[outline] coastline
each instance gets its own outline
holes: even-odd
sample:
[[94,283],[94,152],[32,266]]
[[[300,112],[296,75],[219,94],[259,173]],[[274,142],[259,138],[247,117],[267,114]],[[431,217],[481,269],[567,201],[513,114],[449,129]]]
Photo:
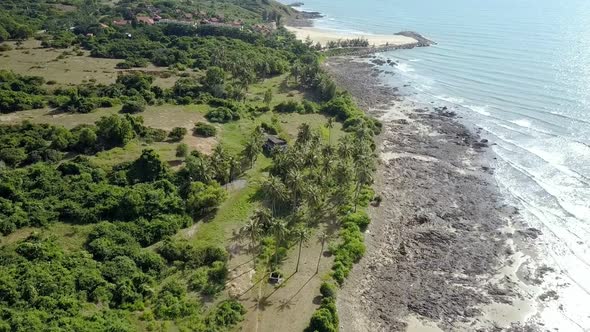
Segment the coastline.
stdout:
[[400,98],[395,88],[383,85],[379,79],[380,71],[366,59],[355,57],[331,57],[324,66],[338,83],[355,97],[360,106],[383,123],[384,131],[379,140],[378,149],[381,159],[376,180],[376,190],[383,198],[382,206],[371,209],[372,221],[366,237],[367,254],[353,269],[342,289],[338,304],[341,315],[341,331],[450,331],[463,330],[494,331],[498,329],[537,330],[534,318],[542,301],[551,298],[551,292],[541,288],[544,266],[537,266],[529,257],[534,255],[534,241],[540,231],[526,227],[516,209],[505,204],[493,176],[493,154],[488,147],[488,142],[479,138],[477,129],[468,129],[452,111],[432,105],[418,105]]
[[[382,66],[396,66],[394,62],[372,55],[378,52],[436,44],[414,32],[398,32],[419,42],[385,47],[341,48],[330,50],[325,68],[338,84],[352,95],[363,110],[383,123],[383,133],[378,139],[377,151],[381,160],[376,176],[375,191],[384,199],[380,207],[370,209],[372,222],[365,237],[368,253],[354,268],[339,293],[340,331],[479,331],[541,331],[547,327],[543,314],[549,307],[559,316],[559,277],[555,278],[555,269],[546,265],[539,248],[542,232],[524,221],[517,208],[507,201],[494,175],[495,155],[488,141],[479,137],[481,130],[446,107],[408,101],[399,94],[397,87],[385,85],[382,75],[389,74]],[[306,31],[321,31],[313,27],[313,19],[289,29],[301,40],[307,39]],[[358,34],[323,31],[331,38],[345,39],[358,38]]]
[[355,39],[359,38],[367,40],[371,47],[397,47],[413,45],[415,46],[419,44],[418,40],[412,37],[404,35],[385,35],[381,34],[351,33],[346,33],[319,28],[311,26],[301,27],[286,26],[287,30],[288,30],[296,35],[298,39],[303,40],[308,39],[315,43],[320,43],[323,47],[329,42],[336,42],[340,40]]

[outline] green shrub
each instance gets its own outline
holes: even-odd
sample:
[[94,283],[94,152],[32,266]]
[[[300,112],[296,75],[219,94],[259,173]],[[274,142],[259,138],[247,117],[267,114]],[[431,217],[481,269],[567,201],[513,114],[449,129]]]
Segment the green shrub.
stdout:
[[327,282],[323,282],[320,288],[320,292],[324,298],[336,298],[336,287],[331,283]]
[[337,317],[335,317],[330,309],[321,307],[315,311],[310,320],[309,326],[306,328],[305,332],[334,332],[338,331]]
[[303,105],[301,103],[294,101],[290,100],[288,101],[282,102],[274,107],[274,111],[276,112],[283,113],[305,113],[305,109]]
[[217,331],[226,330],[232,326],[236,324],[242,320],[246,310],[239,302],[233,300],[229,300],[221,303],[210,312],[205,319],[205,322],[207,326],[207,331]]
[[166,140],[168,134],[165,130],[157,128],[146,128],[143,132],[142,138],[147,142],[162,142]]
[[168,136],[169,139],[174,142],[177,142],[183,139],[187,132],[187,129],[183,127],[176,127],[172,129]]
[[342,222],[343,224],[352,223],[358,226],[361,231],[365,231],[368,226],[370,223],[370,219],[366,212],[362,211],[361,211],[354,213],[350,214],[343,218]]
[[309,114],[316,113],[318,112],[318,108],[317,104],[307,100],[304,100],[302,103],[304,111],[304,113]]
[[273,125],[266,122],[262,122],[260,125],[261,129],[266,133],[273,135],[277,135],[279,131],[276,126]]
[[362,215],[353,217],[351,221],[345,222],[343,220],[343,225],[339,235],[342,242],[333,249],[334,257],[334,263],[332,267],[332,277],[340,284],[342,284],[349,273],[354,263],[358,262],[362,257],[366,250],[362,233],[360,228],[356,221],[362,224],[366,222]]
[[121,110],[121,113],[133,114],[138,113],[145,111],[146,107],[146,106],[145,102],[136,100],[129,100],[123,104],[123,106]]
[[210,124],[205,123],[201,122],[198,122],[193,130],[194,134],[198,136],[205,137],[211,137],[215,136],[217,131],[216,127]]
[[188,154],[188,145],[183,143],[182,143],[178,145],[176,149],[176,157],[186,157]]
[[206,118],[211,122],[224,123],[231,121],[238,120],[240,117],[238,113],[227,107],[222,106],[215,109],[211,110],[206,114]]

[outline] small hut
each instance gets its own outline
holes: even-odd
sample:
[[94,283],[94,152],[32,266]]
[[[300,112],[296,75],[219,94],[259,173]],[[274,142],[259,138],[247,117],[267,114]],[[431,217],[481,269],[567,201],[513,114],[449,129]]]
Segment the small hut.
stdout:
[[266,141],[263,146],[264,152],[269,153],[276,149],[282,149],[286,148],[287,144],[287,142],[274,135],[266,135]]

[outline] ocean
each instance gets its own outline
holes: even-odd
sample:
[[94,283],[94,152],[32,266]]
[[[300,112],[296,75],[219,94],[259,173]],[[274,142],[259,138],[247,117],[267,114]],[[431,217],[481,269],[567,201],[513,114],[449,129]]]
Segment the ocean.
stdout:
[[555,271],[549,282],[559,295],[557,301],[549,301],[539,308],[536,319],[550,328],[557,328],[561,331],[590,331],[590,169],[590,0],[446,0],[419,0],[411,1],[389,0],[305,0],[302,10],[321,12],[325,17],[315,22],[315,27],[355,33],[389,34],[405,30],[415,31],[436,42],[435,46],[381,53],[379,57],[396,60],[398,65],[389,69],[395,75],[385,75],[384,80],[400,88],[400,92],[416,103],[446,105],[456,111],[468,122],[483,129],[481,135],[490,140],[497,159],[495,174],[498,183],[508,202],[518,207],[525,222],[543,232],[539,240],[539,259]]

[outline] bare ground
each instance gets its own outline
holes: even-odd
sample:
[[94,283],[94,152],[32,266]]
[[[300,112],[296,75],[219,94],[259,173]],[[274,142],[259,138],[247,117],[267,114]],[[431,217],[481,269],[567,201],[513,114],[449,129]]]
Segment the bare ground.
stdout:
[[276,331],[287,332],[301,332],[308,324],[310,318],[321,302],[321,297],[319,291],[323,278],[330,270],[334,258],[321,256],[319,268],[319,273],[315,273],[321,249],[321,245],[316,237],[312,237],[302,248],[299,272],[295,273],[298,250],[297,245],[293,246],[281,267],[285,280],[280,286],[276,287],[268,283],[266,276],[262,276],[261,273],[255,274],[252,265],[251,256],[242,248],[237,248],[239,252],[230,262],[230,281],[227,286],[230,296],[237,297],[248,311],[244,321],[241,325],[240,331],[256,332],[272,332]]

